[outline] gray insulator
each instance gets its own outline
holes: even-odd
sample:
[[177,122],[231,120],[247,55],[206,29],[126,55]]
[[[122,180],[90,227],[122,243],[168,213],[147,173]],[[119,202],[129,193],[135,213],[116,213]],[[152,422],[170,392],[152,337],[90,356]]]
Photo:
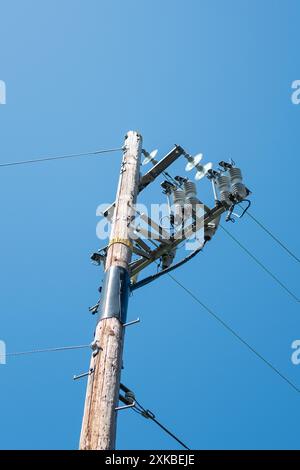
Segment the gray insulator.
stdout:
[[185,193],[184,191],[180,189],[177,189],[173,191],[173,202],[175,206],[179,205],[179,206],[183,207],[185,202]]
[[247,191],[245,186],[242,181],[243,181],[242,173],[240,169],[235,167],[229,168],[229,172],[231,180],[231,184],[232,192],[234,196],[242,199],[246,197],[247,195]]
[[218,176],[217,181],[217,185],[219,190],[221,191],[226,190],[230,191],[230,179],[228,176],[224,175],[222,176]]
[[196,196],[196,184],[192,181],[188,180],[184,182],[184,189],[186,197]]
[[187,204],[192,204],[190,205],[194,206],[200,203],[198,198],[196,197],[190,197],[186,199]]
[[228,176],[224,175],[222,176],[218,176],[217,181],[217,186],[219,191],[220,199],[221,202],[225,202],[227,204],[231,204],[230,198],[229,197],[231,192],[230,189],[230,179]]
[[229,169],[229,172],[231,180],[231,184],[236,184],[234,183],[242,182],[243,177],[240,169],[236,167],[233,167]]
[[195,205],[199,203],[199,198],[198,200],[197,195],[196,185],[195,183],[189,180],[188,180],[184,182],[184,189],[185,193],[186,201],[188,204]]
[[243,183],[237,183],[232,185],[232,189],[233,195],[242,199],[244,199],[247,195],[247,191]]
[[231,203],[230,196],[231,193],[228,191],[224,191],[220,192],[220,201],[229,204]]

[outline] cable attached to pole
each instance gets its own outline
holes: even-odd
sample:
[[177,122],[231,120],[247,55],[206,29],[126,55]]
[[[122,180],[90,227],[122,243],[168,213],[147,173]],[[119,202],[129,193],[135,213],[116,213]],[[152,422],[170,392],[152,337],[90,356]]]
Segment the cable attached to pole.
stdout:
[[204,242],[200,247],[195,250],[189,255],[183,259],[167,268],[162,270],[155,274],[147,277],[136,283],[131,285],[131,289],[132,291],[144,286],[151,282],[168,273],[169,273],[174,270],[188,262],[200,252],[202,251],[204,247],[206,242]]
[[41,158],[22,161],[9,162],[5,163],[0,163],[0,167],[14,166],[18,165],[22,165],[26,164],[43,162],[48,161],[66,159],[75,158],[85,156],[89,156],[101,154],[114,152],[121,151],[124,149],[122,148],[113,148],[111,149],[107,149],[90,152],[86,152],[74,154],[62,155],[50,157],[43,157]]
[[173,433],[160,422],[156,418],[153,412],[145,408],[136,400],[135,395],[132,391],[122,384],[120,384],[120,389],[125,392],[125,396],[119,395],[119,398],[126,406],[122,408],[129,408],[141,416],[152,421],[156,424],[167,434],[171,437],[183,447],[187,450],[191,449]]
[[27,355],[39,353],[54,352],[72,350],[80,349],[89,348],[91,347],[91,343],[86,345],[68,346],[52,348],[40,349],[31,350],[27,351],[16,352],[6,353],[5,355],[1,355],[6,357],[15,356]]
[[187,450],[191,449],[173,433],[157,420],[155,416],[150,410],[146,409],[137,401],[136,400],[136,405],[138,405],[134,408],[140,413],[140,415],[147,419],[149,419],[159,426],[159,427],[176,441],[183,447]]

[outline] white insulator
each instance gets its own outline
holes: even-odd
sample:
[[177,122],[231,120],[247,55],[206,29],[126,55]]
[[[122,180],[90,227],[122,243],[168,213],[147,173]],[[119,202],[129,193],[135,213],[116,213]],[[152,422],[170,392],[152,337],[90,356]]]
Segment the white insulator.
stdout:
[[196,165],[197,172],[195,176],[195,179],[198,180],[202,179],[204,177],[208,174],[209,170],[211,170],[213,166],[212,162],[208,162],[208,163],[204,165],[199,165],[201,164]]
[[202,160],[203,156],[203,154],[198,154],[194,157],[193,157],[189,155],[185,155],[185,157],[188,161],[188,162],[185,169],[186,171],[190,171]]
[[142,165],[145,165],[149,163],[150,161],[154,165],[158,163],[155,159],[156,156],[158,152],[158,150],[156,149],[149,153],[145,150],[143,150],[143,154],[145,155],[145,159],[143,160]]
[[235,167],[233,167],[229,169],[229,171],[231,182],[231,188],[233,195],[239,198],[245,198],[247,195],[247,191],[245,185],[243,184],[243,180],[242,173],[240,169]]
[[228,176],[224,175],[222,176],[218,176],[216,182],[217,182],[217,186],[219,193],[221,202],[225,202],[227,204],[231,204],[230,197],[229,197],[231,192],[230,179]]

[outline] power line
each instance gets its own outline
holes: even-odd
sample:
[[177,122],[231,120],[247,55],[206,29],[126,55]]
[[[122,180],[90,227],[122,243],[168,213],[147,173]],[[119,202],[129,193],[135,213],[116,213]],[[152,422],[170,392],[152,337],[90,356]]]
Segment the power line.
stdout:
[[173,433],[160,422],[156,419],[155,415],[149,410],[146,409],[135,399],[136,404],[132,409],[140,415],[144,417],[145,418],[149,419],[159,426],[162,430],[170,436],[182,446],[186,449],[189,450],[191,449]]
[[75,158],[85,156],[89,156],[107,153],[115,152],[123,150],[123,148],[114,148],[110,149],[107,149],[90,152],[86,152],[74,154],[62,155],[50,157],[43,157],[41,158],[22,161],[11,162],[3,163],[0,164],[0,167],[14,166],[18,165],[22,165],[26,164],[43,162],[47,161],[65,159]]
[[17,352],[13,352],[0,355],[0,356],[4,357],[13,356],[17,356],[33,354],[40,353],[53,352],[71,350],[89,348],[92,346],[89,344],[87,345],[68,346],[51,348],[42,349],[38,349],[26,351]]
[[300,301],[296,295],[276,276],[254,255],[235,237],[223,226],[221,224],[219,225],[228,236],[239,245],[239,247],[243,250],[268,274],[277,284],[281,286],[281,288],[285,290],[292,298],[298,302],[300,302]]
[[[167,268],[163,269],[155,274],[147,277],[138,282],[137,282],[131,286],[131,291],[133,291],[148,284],[148,283],[152,282],[162,276],[180,267],[189,261],[202,251],[206,243],[205,241],[204,243],[190,254],[176,263],[172,265]],[[157,266],[159,267],[159,263],[155,261],[154,261]]]
[[245,213],[260,227],[280,246],[293,258],[299,263],[300,263],[300,259],[282,242],[268,229],[255,217],[248,211]]
[[228,325],[211,309],[205,304],[194,294],[171,274],[168,274],[169,277],[198,303],[212,316],[228,330],[232,334],[252,352],[260,359],[271,369],[278,375],[296,391],[300,394],[300,389],[284,375],[274,366],[258,352],[246,341]]

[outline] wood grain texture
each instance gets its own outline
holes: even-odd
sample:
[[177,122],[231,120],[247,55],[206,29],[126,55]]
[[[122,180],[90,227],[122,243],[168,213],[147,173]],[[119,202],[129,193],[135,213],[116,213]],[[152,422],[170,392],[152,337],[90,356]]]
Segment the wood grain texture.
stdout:
[[[101,347],[101,351],[96,356],[91,358],[90,368],[94,368],[94,372],[89,376],[88,381],[80,441],[80,450],[110,450],[115,449],[117,412],[115,410],[118,404],[120,377],[121,373],[124,336],[124,329],[118,318],[108,318],[100,321],[96,328],[95,339]],[[136,203],[140,173],[140,164],[142,144],[142,138],[137,132],[131,131],[127,135],[125,141],[125,148],[122,162],[111,233],[110,242],[117,240],[129,240],[129,224],[132,213],[132,206]],[[108,249],[105,271],[112,266],[121,266],[127,270],[132,256],[131,246],[115,241]]]

